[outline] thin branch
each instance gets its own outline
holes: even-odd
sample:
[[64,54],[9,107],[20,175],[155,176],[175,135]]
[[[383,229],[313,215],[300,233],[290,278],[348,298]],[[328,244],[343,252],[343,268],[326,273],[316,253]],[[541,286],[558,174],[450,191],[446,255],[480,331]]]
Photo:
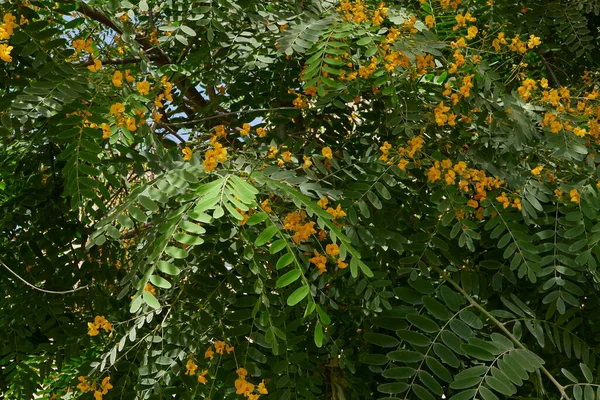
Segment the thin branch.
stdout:
[[217,114],[203,118],[193,120],[178,122],[169,122],[168,125],[175,126],[181,126],[192,125],[201,122],[209,120],[216,119],[231,115],[247,113],[260,112],[268,112],[280,110],[299,110],[295,107],[279,107],[277,108],[272,108],[252,109],[235,111]]
[[[122,30],[109,19],[100,9],[89,5],[82,1],[74,0],[59,0],[63,3],[77,4],[81,13],[87,17],[111,29],[120,35],[123,34]],[[194,103],[195,111],[208,105],[207,100],[192,86],[185,87],[184,83],[185,79],[181,78],[173,82],[180,90],[183,93]],[[156,52],[156,63],[160,66],[168,65],[173,63],[172,59],[158,47],[155,46],[145,37],[139,34],[134,38],[141,46],[144,50],[148,51],[152,50]]]
[[548,60],[540,53],[538,53],[539,56],[543,62],[550,76],[551,80],[554,84],[556,88],[560,88],[561,86],[560,82],[554,72]]
[[[433,267],[442,277],[446,281],[450,284],[457,290],[476,308],[498,327],[508,337],[512,340],[519,349],[527,349],[505,326],[483,307],[472,298],[464,289],[448,276],[446,272],[437,267],[433,266]],[[560,384],[550,373],[545,367],[541,366],[540,369],[543,372],[559,391],[562,399],[570,400],[570,398],[566,392],[565,387]]]
[[6,265],[3,261],[0,260],[0,264],[20,280],[28,286],[34,289],[44,293],[55,294],[68,294],[73,293],[77,291],[85,289],[89,287],[89,285],[88,285],[70,290],[64,291],[56,291],[48,290],[41,288],[38,287],[30,283],[20,276]]
[[[132,56],[133,57],[115,58],[110,58],[100,59],[103,65],[119,65],[137,63],[144,59],[140,57]],[[88,66],[93,64],[95,60],[90,59],[88,60],[70,64],[77,67],[80,66]],[[147,54],[147,58],[151,60],[158,60],[159,56],[156,54]]]

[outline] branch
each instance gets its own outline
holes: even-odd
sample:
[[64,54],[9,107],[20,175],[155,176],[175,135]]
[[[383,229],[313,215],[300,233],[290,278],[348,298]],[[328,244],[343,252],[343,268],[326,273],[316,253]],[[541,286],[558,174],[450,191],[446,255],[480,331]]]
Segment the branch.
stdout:
[[[100,9],[91,6],[82,1],[74,0],[59,0],[64,3],[77,4],[82,14],[91,19],[111,29],[120,35],[123,34],[122,30],[109,19]],[[195,106],[193,112],[197,112],[198,109],[206,107],[209,103],[204,98],[195,88],[191,86],[186,89],[184,84],[185,78],[179,78],[174,83],[180,91],[192,101]],[[159,48],[153,46],[151,42],[144,36],[137,34],[135,40],[140,44],[143,49],[147,51],[151,50],[156,51],[155,60],[159,66],[169,65],[173,63],[170,57]]]
[[0,264],[20,280],[28,286],[34,289],[44,293],[55,294],[68,294],[73,293],[77,291],[85,289],[89,287],[89,285],[88,285],[70,290],[64,291],[56,291],[48,290],[41,288],[38,287],[30,283],[20,276],[6,265],[3,261],[0,260]]
[[[498,320],[483,307],[478,303],[459,285],[446,274],[446,272],[437,267],[432,266],[442,277],[446,281],[450,284],[457,290],[476,308],[498,327],[508,337],[513,341],[518,348],[523,349],[527,349],[505,326],[505,325]],[[543,365],[540,369],[543,372],[559,391],[562,399],[570,400],[570,398],[566,392],[565,387],[560,384]]]
[[[135,63],[142,61],[142,57],[131,56],[133,57],[126,57],[118,59],[112,58],[100,59],[103,65],[119,65]],[[91,59],[87,60],[78,62],[70,64],[76,67],[81,66],[86,66],[93,65],[94,61]],[[151,60],[158,60],[158,55],[154,54],[148,54],[147,57]]]
[[247,113],[258,112],[268,112],[282,110],[300,110],[295,107],[279,107],[277,108],[270,108],[252,109],[235,111],[217,114],[203,118],[192,120],[180,122],[172,122],[162,125],[180,126],[193,125],[197,123],[209,120],[221,118],[230,115]]

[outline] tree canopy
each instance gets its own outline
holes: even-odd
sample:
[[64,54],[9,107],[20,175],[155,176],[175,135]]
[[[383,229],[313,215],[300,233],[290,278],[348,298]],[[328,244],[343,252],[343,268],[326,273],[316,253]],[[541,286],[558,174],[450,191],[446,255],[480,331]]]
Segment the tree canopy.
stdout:
[[0,1],[0,397],[8,399],[373,399],[600,399],[600,272],[600,104],[598,99],[600,3],[595,0],[454,0],[340,1],[170,0],[14,1]]

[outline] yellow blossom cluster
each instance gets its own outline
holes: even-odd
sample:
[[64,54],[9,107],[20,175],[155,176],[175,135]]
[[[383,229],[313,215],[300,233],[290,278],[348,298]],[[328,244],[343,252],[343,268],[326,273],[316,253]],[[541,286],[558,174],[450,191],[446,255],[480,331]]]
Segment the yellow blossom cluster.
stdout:
[[85,50],[87,53],[92,54],[94,51],[92,46],[93,42],[92,38],[88,38],[87,40],[81,39],[77,39],[73,41],[72,46],[76,51],[77,54]]
[[[10,13],[6,13],[2,19],[3,23],[0,26],[0,41],[8,41],[11,37],[13,35],[14,29],[19,26],[15,23],[16,19],[17,18]],[[13,49],[13,46],[10,46],[6,43],[0,43],[0,59],[6,62],[12,62],[12,57],[10,54]]]
[[80,383],[76,386],[81,392],[85,393],[93,391],[95,400],[102,400],[103,396],[108,393],[109,390],[113,388],[113,386],[110,382],[110,377],[105,377],[102,381],[100,385],[98,386],[94,383],[87,381],[86,376],[79,376],[78,379]]
[[306,214],[303,210],[299,212],[292,212],[287,215],[284,220],[284,228],[285,230],[294,232],[292,238],[297,245],[309,239],[310,236],[317,233],[314,227],[315,221],[305,222],[306,218]]
[[522,204],[520,199],[519,198],[515,198],[511,204],[511,200],[507,197],[505,192],[502,192],[500,196],[496,197],[496,200],[502,204],[504,209],[509,208],[507,207],[512,206],[513,208],[517,208],[520,211],[522,208]]
[[[338,256],[340,252],[339,247],[336,243],[332,243],[327,245],[325,250],[327,255],[331,257],[336,263],[339,269],[344,269],[349,265],[343,261],[341,257]],[[326,271],[326,265],[328,260],[325,254],[321,255],[317,250],[314,250],[314,256],[308,260],[312,263],[317,267],[319,271],[319,276]]]
[[109,332],[113,330],[112,324],[106,320],[104,316],[96,316],[94,320],[94,322],[88,322],[88,335],[90,336],[94,336],[98,335],[100,331],[98,330],[103,329],[107,332]]
[[249,400],[258,400],[262,394],[267,394],[269,393],[264,380],[256,386],[253,384],[247,381],[248,372],[245,368],[241,367],[236,370],[238,377],[234,383],[236,391],[236,394],[242,395]]
[[205,159],[202,164],[207,172],[212,171],[215,169],[219,162],[223,162],[227,160],[227,149],[223,145],[218,142],[218,139],[222,137],[226,137],[225,127],[223,125],[219,125],[215,127],[215,133],[211,135],[209,141],[212,146],[205,154]]
[[444,105],[443,101],[438,104],[434,110],[434,117],[436,122],[438,126],[443,126],[447,124],[450,126],[455,126],[457,117],[454,113],[450,112],[450,107]]

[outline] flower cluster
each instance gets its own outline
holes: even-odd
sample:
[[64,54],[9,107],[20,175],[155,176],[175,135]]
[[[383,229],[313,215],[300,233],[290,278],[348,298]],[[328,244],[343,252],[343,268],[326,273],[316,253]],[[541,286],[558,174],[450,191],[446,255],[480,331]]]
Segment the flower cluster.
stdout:
[[234,382],[236,393],[242,395],[250,400],[258,400],[261,394],[269,394],[265,384],[264,380],[256,386],[253,384],[247,381],[248,372],[245,368],[241,367],[236,370],[238,377]]
[[225,129],[223,125],[215,126],[215,133],[210,136],[210,142],[213,147],[206,151],[205,155],[205,159],[202,164],[207,172],[212,171],[215,169],[219,162],[223,162],[227,160],[227,149],[223,145],[218,142],[218,138],[226,136]]
[[[349,265],[343,261],[341,257],[338,257],[339,253],[340,253],[338,245],[333,243],[327,245],[325,250],[327,255],[334,260],[339,269],[343,269]],[[327,256],[321,254],[316,250],[314,250],[314,256],[308,260],[317,267],[319,271],[319,275],[323,274],[326,270]]]
[[292,238],[297,245],[303,242],[308,240],[310,236],[317,233],[314,227],[315,221],[305,222],[306,214],[303,210],[299,212],[292,212],[287,215],[284,220],[284,228],[285,230],[294,232]]
[[78,379],[80,383],[76,387],[84,393],[94,391],[94,400],[102,400],[103,396],[108,393],[109,390],[113,388],[113,386],[110,382],[110,377],[106,377],[102,380],[101,384],[97,386],[96,383],[91,382],[87,381],[86,376],[79,376]]
[[[0,26],[0,41],[9,40],[13,34],[14,28],[17,28],[18,26],[15,22],[17,18],[10,13],[6,13],[3,17],[3,22]],[[14,46],[10,46],[6,43],[0,43],[0,59],[6,62],[12,62],[12,57],[10,54]]]
[[112,324],[106,320],[104,316],[96,316],[94,320],[94,322],[88,322],[88,335],[90,336],[94,336],[98,335],[100,331],[98,330],[103,329],[107,332],[109,332],[113,330]]

